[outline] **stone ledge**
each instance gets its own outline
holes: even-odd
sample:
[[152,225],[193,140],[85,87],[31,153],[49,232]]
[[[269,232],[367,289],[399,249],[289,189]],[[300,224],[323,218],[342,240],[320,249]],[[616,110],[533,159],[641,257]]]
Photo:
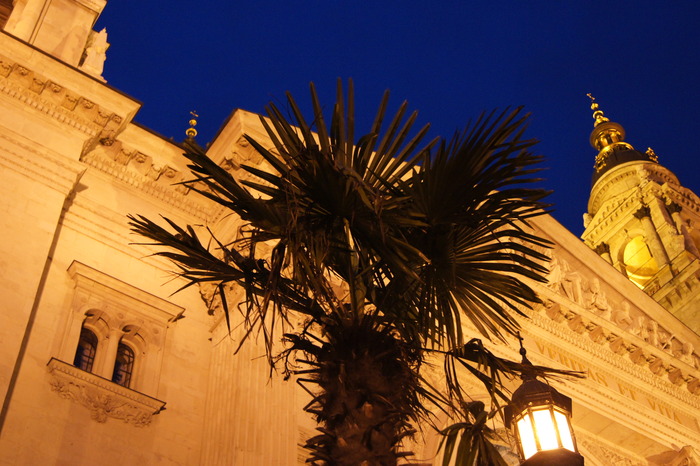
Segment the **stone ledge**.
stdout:
[[159,413],[165,407],[165,402],[156,399],[131,389],[121,386],[99,376],[89,373],[57,359],[51,358],[47,365],[51,378],[50,383],[52,390],[57,392],[61,397],[75,401],[84,406],[90,411],[92,419],[103,424],[109,418],[119,419],[138,427],[143,427],[150,424],[154,415]]

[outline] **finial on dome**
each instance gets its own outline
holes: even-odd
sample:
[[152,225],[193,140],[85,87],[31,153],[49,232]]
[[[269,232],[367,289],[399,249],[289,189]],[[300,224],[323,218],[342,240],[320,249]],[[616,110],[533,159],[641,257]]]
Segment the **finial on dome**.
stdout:
[[611,121],[604,116],[593,96],[589,93],[587,94],[591,101],[591,107],[595,121],[593,130],[590,136],[590,143],[599,152],[596,156],[594,165],[595,171],[593,178],[594,185],[599,178],[613,168],[621,164],[635,161],[640,162],[651,162],[658,163],[658,159],[653,150],[648,150],[645,154],[634,149],[634,147],[625,141],[625,131],[622,125],[616,122]]
[[590,92],[587,95],[591,101],[591,110],[593,110],[593,117],[595,120],[594,127],[598,125],[610,121],[606,116],[605,118],[603,111],[599,109],[599,105],[595,100],[595,96],[594,98]]
[[190,139],[194,139],[194,137],[198,134],[196,129],[194,128],[197,124],[197,122],[196,118],[198,118],[198,113],[197,115],[196,111],[191,111],[190,114],[193,117],[188,122],[190,126],[185,132],[189,140]]

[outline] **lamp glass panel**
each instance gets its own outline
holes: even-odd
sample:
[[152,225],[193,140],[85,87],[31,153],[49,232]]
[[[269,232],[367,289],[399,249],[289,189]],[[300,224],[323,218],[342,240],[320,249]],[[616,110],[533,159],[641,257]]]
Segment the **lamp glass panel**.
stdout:
[[577,451],[575,450],[569,422],[566,415],[560,412],[555,410],[554,413],[555,418],[560,435],[563,447],[573,452]]
[[530,417],[527,414],[516,423],[518,431],[518,433],[524,457],[526,460],[537,452],[537,447],[533,428]]
[[550,409],[533,410],[532,415],[534,419],[536,434],[540,444],[541,450],[550,450],[559,448],[556,429]]

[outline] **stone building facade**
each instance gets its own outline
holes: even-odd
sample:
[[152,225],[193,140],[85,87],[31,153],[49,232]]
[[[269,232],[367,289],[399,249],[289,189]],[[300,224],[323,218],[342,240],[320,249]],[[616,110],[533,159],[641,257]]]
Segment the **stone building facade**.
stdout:
[[[132,122],[141,104],[104,83],[100,75],[108,46],[106,32],[91,30],[107,0],[0,0],[0,80],[1,254],[0,394],[4,402],[0,419],[0,465],[60,464],[277,465],[304,463],[298,443],[314,426],[301,413],[306,400],[293,383],[271,378],[261,347],[250,344],[234,356],[238,333],[229,334],[220,314],[211,311],[211,296],[206,289],[175,292],[182,284],[168,274],[171,267],[129,233],[126,214],[163,215],[180,223],[205,224],[216,230],[235,231],[237,219],[225,217],[218,208],[175,184],[188,174],[178,145]],[[652,151],[640,153],[624,142],[624,129],[596,108],[592,145],[599,151],[583,242],[547,215],[533,223],[537,233],[554,242],[548,286],[533,284],[546,303],[522,323],[528,353],[535,363],[588,372],[588,378],[555,385],[574,400],[574,421],[579,447],[589,465],[634,465],[697,464],[700,447],[700,345],[699,292],[700,200],[657,161]],[[257,116],[237,109],[208,148],[211,157],[236,175],[240,163],[260,161],[241,135],[264,138]],[[428,435],[416,448],[425,464],[433,464],[437,437]],[[495,354],[517,359],[517,344],[493,346]]]

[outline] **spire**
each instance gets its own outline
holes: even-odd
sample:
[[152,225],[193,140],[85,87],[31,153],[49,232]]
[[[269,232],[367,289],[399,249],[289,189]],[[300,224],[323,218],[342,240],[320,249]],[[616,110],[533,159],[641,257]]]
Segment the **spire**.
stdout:
[[594,128],[590,136],[590,142],[591,146],[599,151],[595,159],[593,180],[593,184],[606,172],[615,166],[628,162],[635,161],[644,161],[657,162],[657,158],[653,151],[649,151],[645,154],[635,150],[633,146],[624,141],[625,137],[625,129],[618,123],[611,121],[606,117],[593,96],[590,93],[586,95],[591,99],[591,110],[593,110]]
[[185,132],[188,140],[194,140],[194,138],[198,135],[197,131],[194,127],[197,125],[197,121],[198,115],[196,111],[192,111],[189,113],[193,116],[192,117],[188,122],[190,126]]
[[595,101],[595,97],[593,97],[591,93],[587,94],[591,101],[591,110],[594,110],[593,117],[595,121],[594,127],[602,123],[610,121],[604,116],[604,112],[601,110],[599,110],[599,105]]

